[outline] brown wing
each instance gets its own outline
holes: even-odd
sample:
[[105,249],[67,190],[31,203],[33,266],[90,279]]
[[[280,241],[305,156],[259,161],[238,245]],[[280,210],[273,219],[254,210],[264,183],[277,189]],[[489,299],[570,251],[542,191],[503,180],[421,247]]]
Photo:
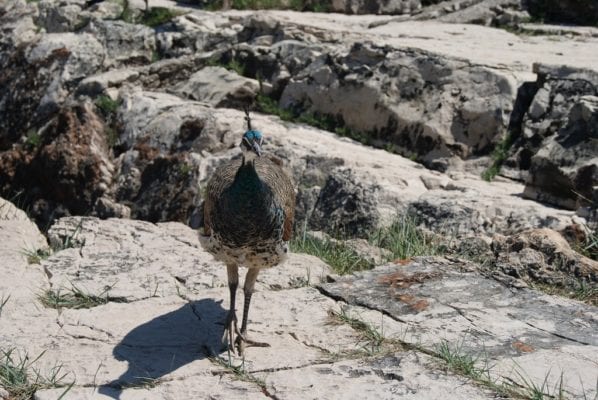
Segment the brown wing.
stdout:
[[289,241],[292,235],[295,207],[295,195],[294,184],[289,173],[282,167],[282,160],[274,156],[262,157],[256,160],[256,168],[260,176],[272,189],[279,202],[282,204],[285,214],[285,219],[283,227],[283,241]]
[[204,216],[204,235],[209,236],[211,235],[212,226],[211,221],[212,210],[224,190],[233,182],[236,172],[241,164],[242,159],[234,159],[217,168],[213,175],[209,181],[207,186],[203,212]]

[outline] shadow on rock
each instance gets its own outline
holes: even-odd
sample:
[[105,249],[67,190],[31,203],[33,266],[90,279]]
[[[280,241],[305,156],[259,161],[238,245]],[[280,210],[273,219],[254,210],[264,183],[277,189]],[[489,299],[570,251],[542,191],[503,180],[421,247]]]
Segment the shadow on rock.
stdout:
[[218,353],[221,347],[222,324],[226,315],[226,311],[219,302],[212,299],[203,299],[195,302],[191,302],[176,310],[157,317],[137,327],[128,333],[114,349],[113,354],[117,360],[129,362],[128,369],[119,378],[99,387],[99,393],[114,399],[119,399],[123,389],[131,387],[150,387],[158,379],[196,360],[202,359]]

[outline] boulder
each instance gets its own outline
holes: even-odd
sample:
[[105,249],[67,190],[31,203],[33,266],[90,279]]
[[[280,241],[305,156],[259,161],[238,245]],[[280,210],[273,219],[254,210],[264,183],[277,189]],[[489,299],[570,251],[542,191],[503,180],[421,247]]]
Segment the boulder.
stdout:
[[557,133],[544,140],[539,150],[532,158],[524,193],[524,197],[546,202],[561,207],[575,210],[581,207],[590,206],[596,208],[595,200],[598,192],[598,96],[582,96],[570,109],[566,119],[567,123]]
[[107,138],[103,122],[94,112],[89,102],[79,106],[63,108],[46,126],[40,133],[36,141],[15,148],[0,155],[0,182],[4,192],[21,191],[25,193],[24,200],[31,209],[31,214],[41,226],[46,225],[59,216],[63,215],[88,213],[92,212],[97,199],[107,192],[111,184],[114,167],[108,151]]
[[358,180],[350,169],[339,169],[328,177],[320,192],[309,221],[309,228],[324,231],[334,236],[349,237],[366,237],[378,226],[380,218],[376,209],[378,190],[377,185],[368,184]]
[[194,100],[205,102],[216,107],[225,107],[242,108],[253,103],[260,90],[260,83],[256,80],[243,77],[222,67],[204,67],[199,71],[190,76],[188,80],[179,84],[172,91],[180,96]]
[[598,261],[592,260],[579,254],[572,249],[569,244],[558,232],[548,229],[533,229],[508,237],[496,236],[491,244],[495,257],[492,266],[507,275],[527,282],[548,284],[554,286],[569,288],[575,290],[583,286],[594,285],[598,284]]
[[403,154],[414,155],[425,164],[445,169],[437,161],[455,156],[462,158],[488,153],[505,134],[516,91],[513,82],[506,76],[492,70],[417,50],[398,50],[365,43],[356,43],[349,50],[320,56],[299,73],[291,78],[281,95],[280,104],[283,108],[298,109],[325,119],[332,119],[338,128],[348,130],[351,135],[361,137],[363,141],[376,146],[390,148]]

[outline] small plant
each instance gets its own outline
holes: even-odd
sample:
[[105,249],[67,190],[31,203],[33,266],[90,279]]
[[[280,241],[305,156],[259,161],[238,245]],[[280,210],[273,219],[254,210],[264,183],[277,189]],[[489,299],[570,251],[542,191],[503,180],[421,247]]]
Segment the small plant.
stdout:
[[598,261],[598,229],[593,229],[595,230],[589,232],[584,243],[580,244],[579,248],[581,253],[587,257],[592,259]]
[[86,241],[77,239],[78,234],[81,232],[83,220],[80,220],[74,230],[69,234],[62,238],[61,242],[57,243],[52,243],[52,252],[56,252],[70,248],[73,248],[78,246],[82,247]]
[[4,306],[6,305],[10,298],[10,295],[6,296],[6,298],[3,294],[1,298],[0,296],[0,317],[1,317]]
[[156,27],[164,24],[168,22],[179,15],[181,14],[176,11],[163,7],[152,7],[142,13],[139,21],[135,21],[151,27]]
[[41,145],[42,139],[40,134],[34,129],[30,129],[27,133],[27,137],[25,141],[25,145],[29,147],[34,149],[39,147]]
[[362,349],[369,355],[375,354],[380,352],[385,339],[382,333],[369,324],[359,319],[349,316],[343,308],[341,308],[340,312],[329,310],[330,317],[340,322],[348,325],[357,332],[359,332],[364,342]]
[[306,268],[306,276],[304,277],[292,277],[289,282],[289,286],[292,288],[298,288],[311,286],[310,285],[311,272],[309,268]]
[[452,347],[447,341],[443,341],[438,345],[436,349],[438,357],[445,361],[447,369],[475,379],[480,379],[484,377],[488,377],[489,370],[486,368],[479,368],[476,364],[478,363],[479,359],[463,352],[463,346],[465,339],[464,337],[459,344]]
[[30,250],[24,250],[22,254],[26,256],[28,264],[40,264],[42,260],[46,259],[52,254],[52,250],[49,248],[42,248],[44,249]]
[[116,113],[117,110],[120,104],[119,102],[106,95],[100,95],[95,101],[96,106],[100,109],[105,116]]
[[214,356],[209,358],[211,362],[225,369],[229,373],[239,380],[255,384],[261,388],[261,390],[267,393],[267,388],[266,383],[262,380],[247,372],[244,367],[244,363],[238,366],[233,366],[230,361],[230,357],[228,362],[223,359],[219,357]]
[[487,181],[492,181],[496,175],[500,172],[500,168],[508,156],[508,152],[511,147],[513,143],[514,139],[512,134],[508,133],[501,142],[498,143],[495,148],[492,155],[493,161],[492,165],[482,173],[482,178]]
[[357,271],[370,269],[374,267],[374,263],[362,257],[355,251],[339,241],[334,241],[330,239],[319,239],[304,233],[302,237],[292,239],[290,245],[292,251],[302,253],[313,255],[321,259],[335,270],[338,274],[345,274]]
[[64,391],[57,399],[62,399],[75,383],[73,382],[69,384],[62,383],[69,374],[63,372],[63,365],[55,365],[50,371],[48,376],[42,376],[40,372],[31,367],[43,356],[43,352],[31,361],[26,353],[24,357],[16,353],[14,348],[9,350],[0,350],[0,386],[6,389],[10,395],[9,400],[29,400],[33,398],[34,393],[38,390],[43,389],[65,387]]
[[90,308],[105,304],[109,302],[126,302],[127,300],[122,297],[112,297],[108,295],[113,286],[107,286],[102,293],[98,295],[94,295],[86,293],[72,284],[72,288],[66,291],[56,290],[48,290],[38,296],[41,303],[48,308],[60,309],[64,308],[79,309],[83,309]]
[[369,240],[371,244],[391,251],[391,259],[407,259],[415,256],[432,255],[439,255],[446,252],[446,248],[440,245],[437,240],[432,239],[419,230],[415,219],[407,214],[396,218],[389,227],[382,228],[372,234]]

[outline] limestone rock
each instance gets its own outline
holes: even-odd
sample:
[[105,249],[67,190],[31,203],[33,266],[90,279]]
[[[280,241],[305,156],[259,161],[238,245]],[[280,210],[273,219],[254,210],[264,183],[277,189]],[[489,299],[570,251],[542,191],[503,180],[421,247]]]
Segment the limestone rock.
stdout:
[[598,262],[583,256],[572,250],[569,244],[558,232],[548,229],[539,229],[524,232],[507,238],[498,237],[493,241],[492,246],[496,259],[493,265],[508,275],[531,282],[537,282],[564,287],[575,288],[582,282],[587,285],[592,285],[598,283]]
[[258,81],[242,77],[221,67],[205,67],[191,76],[188,81],[174,88],[174,92],[182,97],[205,102],[217,107],[233,107],[242,108],[252,103],[260,90],[260,85]]
[[373,185],[364,184],[358,181],[351,170],[345,169],[331,174],[322,188],[309,221],[309,227],[318,230],[323,230],[330,234],[352,237],[364,237],[378,225],[379,216],[375,207],[378,188]]
[[396,50],[366,43],[356,43],[347,51],[342,51],[331,56],[323,54],[296,76],[291,79],[281,95],[280,104],[283,108],[301,107],[307,112],[335,119],[352,131],[365,133],[367,141],[380,147],[390,145],[399,152],[415,154],[422,161],[431,165],[433,160],[454,155],[465,158],[488,151],[506,133],[507,116],[511,111],[515,93],[513,83],[508,77],[494,71],[416,50]]
[[[596,377],[592,359],[598,355],[598,321],[595,308],[571,300],[559,299],[526,289],[510,289],[491,279],[481,277],[477,272],[457,269],[450,261],[436,258],[417,258],[407,265],[387,265],[341,278],[337,282],[320,285],[322,292],[356,306],[355,312],[364,312],[364,308],[380,310],[403,326],[394,328],[405,333],[403,341],[436,350],[442,344],[474,358],[482,354],[492,361],[488,371],[494,382],[510,381],[522,382],[523,376],[537,385],[553,386],[561,382],[565,391],[573,398],[582,398]],[[556,369],[559,373],[550,373]]]
[[525,197],[547,202],[564,208],[575,209],[590,204],[596,194],[594,189],[598,184],[598,131],[596,127],[598,123],[598,96],[583,96],[571,108],[568,114],[566,125],[561,127],[557,134],[544,140],[539,151],[532,158],[529,172],[524,193]]

